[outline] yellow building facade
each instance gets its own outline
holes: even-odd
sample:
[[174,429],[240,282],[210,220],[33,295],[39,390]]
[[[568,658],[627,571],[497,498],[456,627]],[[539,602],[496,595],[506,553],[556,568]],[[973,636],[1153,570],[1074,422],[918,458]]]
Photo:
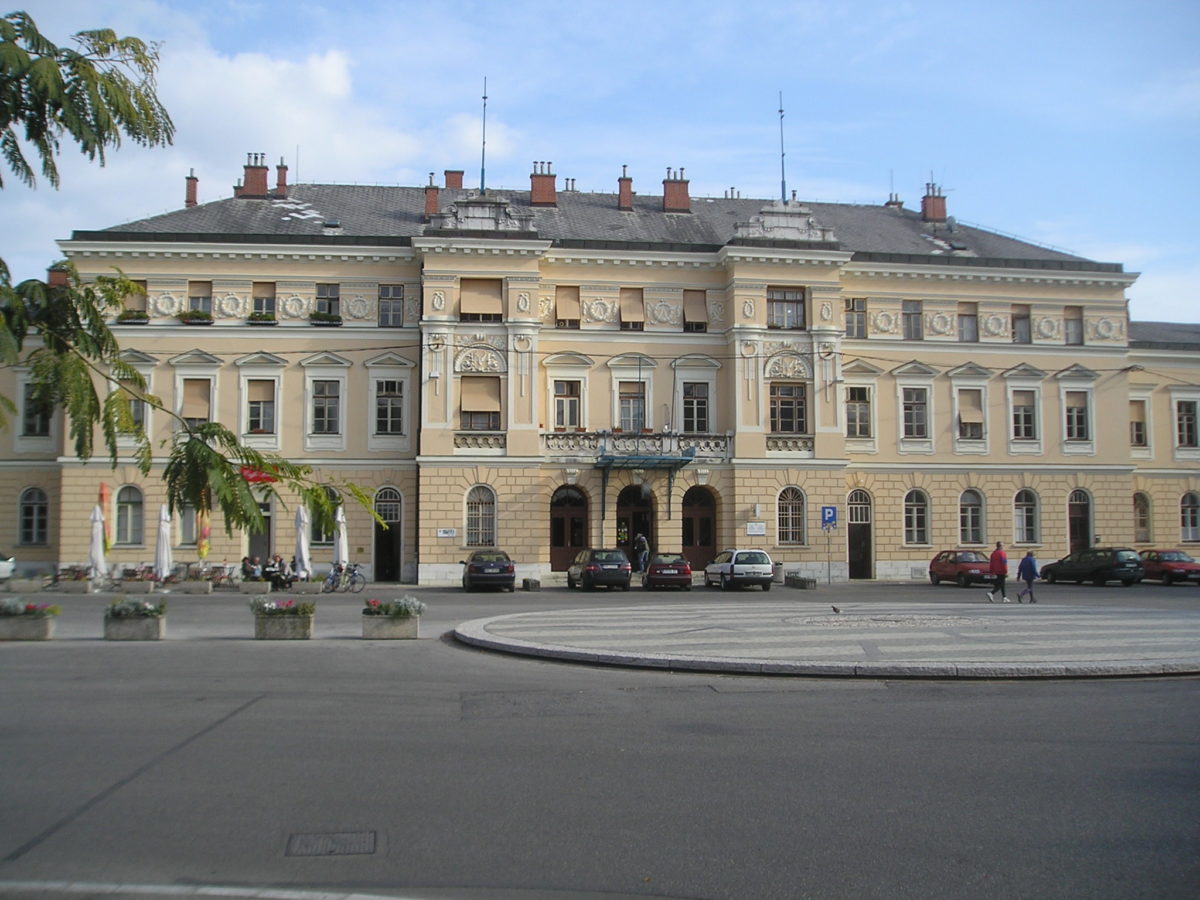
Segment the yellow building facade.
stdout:
[[[366,489],[388,528],[348,503],[351,554],[378,580],[452,585],[472,547],[499,545],[515,557],[522,577],[547,577],[587,546],[629,546],[640,531],[655,549],[682,551],[699,567],[726,546],[761,546],[790,571],[833,580],[923,578],[934,552],[952,547],[1031,549],[1045,562],[1093,543],[1143,548],[1200,542],[1200,451],[1196,437],[1200,384],[1200,327],[1128,322],[1124,292],[1137,277],[1121,269],[954,222],[936,185],[928,185],[918,211],[893,198],[880,206],[690,197],[682,172],[669,171],[659,194],[640,196],[623,173],[613,194],[579,192],[536,163],[528,191],[467,191],[456,171],[443,184],[412,188],[288,185],[282,164],[271,188],[261,158],[250,157],[233,198],[197,205],[191,178],[181,210],[102,231],[77,232],[60,246],[86,279],[119,269],[146,288],[112,329],[166,407],[187,418],[220,420],[253,446],[279,453]],[[91,506],[104,502],[117,565],[152,559],[162,484],[124,465],[72,459],[61,419],[25,409],[23,371],[5,372],[3,389],[19,406],[0,461],[4,540],[27,571],[87,561]],[[264,534],[228,534],[215,522],[210,561],[291,551],[295,507],[267,504]],[[185,509],[173,518],[176,560],[195,558],[195,518]],[[149,409],[144,424],[156,442],[171,438],[172,418]],[[314,534],[314,560],[328,563],[329,535]]]

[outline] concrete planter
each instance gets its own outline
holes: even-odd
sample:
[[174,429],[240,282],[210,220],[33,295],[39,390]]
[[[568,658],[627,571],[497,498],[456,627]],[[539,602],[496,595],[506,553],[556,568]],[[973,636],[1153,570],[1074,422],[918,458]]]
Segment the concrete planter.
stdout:
[[37,592],[42,590],[44,582],[41,578],[34,579],[32,578],[26,579],[12,578],[6,584],[6,591],[14,593],[24,593]]
[[212,593],[212,583],[208,581],[182,581],[170,585],[170,591],[179,594],[208,594]]
[[312,638],[314,616],[288,615],[255,615],[255,639],[262,640],[307,640]]
[[154,586],[154,582],[145,580],[138,579],[136,580],[123,580],[121,583],[121,591],[126,594],[147,594],[152,593]]
[[61,593],[90,593],[93,588],[91,580],[74,580],[70,581],[61,581],[51,587],[54,592]]
[[267,581],[262,581],[258,582],[252,581],[239,582],[238,589],[241,594],[254,595],[267,594],[271,592],[271,583]]
[[48,640],[53,638],[55,629],[55,616],[0,616],[0,641],[27,641]]
[[419,630],[419,616],[391,617],[393,616],[362,615],[362,638],[374,640],[417,639]]
[[308,582],[295,582],[287,589],[286,593],[303,594],[322,594],[323,582],[319,581],[310,581]]
[[132,641],[160,640],[165,637],[165,616],[141,616],[122,618],[104,618],[104,640]]

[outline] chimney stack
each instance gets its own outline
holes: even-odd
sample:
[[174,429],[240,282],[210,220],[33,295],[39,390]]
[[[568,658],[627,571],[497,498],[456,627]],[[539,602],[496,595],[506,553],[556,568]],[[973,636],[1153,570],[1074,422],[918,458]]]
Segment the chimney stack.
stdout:
[[690,212],[690,200],[688,192],[688,182],[684,177],[684,168],[674,172],[668,167],[667,176],[663,181],[663,212],[679,212],[686,213]]
[[242,184],[235,187],[234,197],[264,199],[268,196],[267,178],[269,169],[265,163],[265,154],[259,153],[247,153],[247,162],[244,168],[244,176]]
[[622,165],[622,175],[618,180],[618,210],[633,211],[633,203],[632,178],[627,175],[627,165]]
[[556,206],[556,177],[552,172],[552,163],[548,161],[544,162],[537,161],[533,162],[534,170],[531,176],[531,183],[530,202],[533,207],[551,207]]
[[288,168],[281,156],[279,164],[276,166],[277,180],[275,195],[279,198],[286,198],[288,194],[288,187],[287,178]]
[[899,209],[903,209],[903,202],[896,193],[889,193],[889,197],[884,207]]
[[445,188],[453,190],[461,190],[463,187],[464,170],[448,170],[444,171],[445,183]]
[[921,214],[923,222],[938,223],[943,223],[947,222],[946,201],[939,185],[930,182],[926,184],[926,192],[922,199]]
[[439,212],[439,190],[437,186],[434,182],[435,173],[429,172],[429,183],[425,188],[425,200],[424,217],[426,221]]
[[198,185],[198,179],[194,173],[194,169],[191,169],[185,180],[186,185],[185,190],[185,208],[194,208],[198,203],[197,197]]

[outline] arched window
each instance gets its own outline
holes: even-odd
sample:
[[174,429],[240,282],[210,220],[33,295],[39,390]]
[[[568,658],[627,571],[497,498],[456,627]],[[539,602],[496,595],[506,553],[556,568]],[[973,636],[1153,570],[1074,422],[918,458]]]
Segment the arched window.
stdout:
[[1181,541],[1200,541],[1200,494],[1189,492],[1183,495],[1180,508],[1181,512]]
[[786,487],[780,493],[777,500],[777,534],[779,544],[805,544],[806,501],[803,492],[795,487]]
[[929,503],[927,495],[919,490],[912,490],[904,497],[904,539],[906,544],[928,544],[928,523]]
[[45,545],[48,540],[48,522],[49,506],[47,494],[41,488],[31,487],[22,492],[20,499],[20,524],[19,543],[23,545]]
[[139,545],[144,542],[143,494],[137,487],[125,486],[116,495],[116,527],[115,544]]
[[397,489],[390,487],[384,487],[377,491],[374,501],[375,513],[386,523],[396,523],[401,521],[402,503],[402,496]]
[[1039,513],[1037,496],[1033,491],[1026,489],[1019,490],[1014,499],[1014,542],[1019,543],[1037,543],[1039,539]]
[[496,504],[495,495],[491,488],[479,484],[469,491],[466,498],[466,546],[481,547],[493,547],[496,542]]
[[872,520],[871,509],[872,501],[870,496],[865,490],[857,489],[848,494],[848,520],[850,524],[870,524]]
[[1136,492],[1133,496],[1133,514],[1135,542],[1150,542],[1152,538],[1151,515],[1150,499],[1146,493]]
[[984,533],[983,500],[981,494],[977,490],[970,489],[963,492],[960,497],[960,542],[964,544],[980,544],[984,542]]

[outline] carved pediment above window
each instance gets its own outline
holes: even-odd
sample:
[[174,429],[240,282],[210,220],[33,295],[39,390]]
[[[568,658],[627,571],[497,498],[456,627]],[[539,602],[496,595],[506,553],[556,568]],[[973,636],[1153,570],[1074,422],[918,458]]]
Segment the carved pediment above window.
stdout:
[[784,353],[772,357],[767,361],[765,371],[766,379],[793,379],[808,380],[812,378],[812,366],[808,359],[793,353]]
[[455,373],[481,374],[498,374],[506,371],[504,356],[493,348],[485,346],[473,346],[464,350],[455,357],[454,369]]
[[445,210],[431,216],[428,229],[436,231],[503,232],[534,232],[533,213],[522,212],[511,206],[506,198],[500,196],[473,194],[463,198],[452,204]]
[[734,238],[803,241],[813,241],[833,243],[837,241],[833,228],[821,225],[817,222],[810,209],[797,202],[775,201],[761,208],[759,214],[746,222],[735,223]]

